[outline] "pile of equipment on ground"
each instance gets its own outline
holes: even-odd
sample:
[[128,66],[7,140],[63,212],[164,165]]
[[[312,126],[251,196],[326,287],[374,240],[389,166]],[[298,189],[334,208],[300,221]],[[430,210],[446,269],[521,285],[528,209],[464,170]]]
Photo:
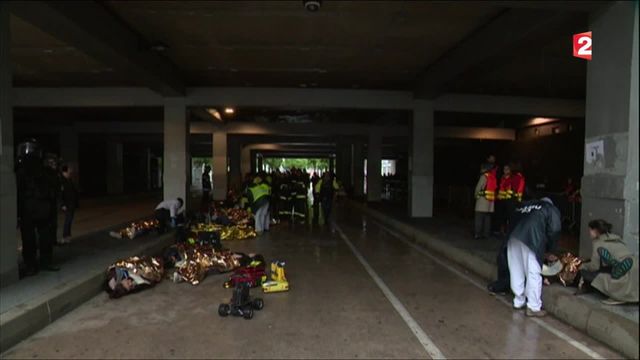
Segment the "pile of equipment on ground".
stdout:
[[[231,273],[224,285],[225,288],[233,288],[233,295],[229,303],[221,304],[218,312],[220,316],[234,315],[249,319],[253,318],[253,311],[263,309],[264,300],[250,297],[250,289],[259,287],[266,293],[289,291],[289,284],[285,275],[285,261],[276,260],[270,263],[270,275],[267,271],[265,258],[258,254],[246,254],[223,248],[221,241],[233,241],[253,238],[257,235],[251,226],[251,214],[241,209],[217,209],[209,215],[209,223],[201,222],[188,223],[178,227],[176,234],[176,243],[165,249],[162,257],[131,257],[116,262],[107,269],[107,278],[105,282],[105,289],[111,298],[116,298],[152,287],[164,279],[170,279],[175,283],[185,282],[197,286],[209,275]],[[142,221],[133,223],[125,229],[111,233],[114,237],[132,239],[154,229],[158,223],[154,221]]]

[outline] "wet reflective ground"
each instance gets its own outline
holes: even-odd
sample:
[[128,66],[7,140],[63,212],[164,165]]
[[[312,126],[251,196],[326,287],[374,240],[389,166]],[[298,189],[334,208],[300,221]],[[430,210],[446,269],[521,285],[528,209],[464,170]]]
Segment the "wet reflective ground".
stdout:
[[259,239],[225,244],[233,250],[262,253],[267,259],[286,259],[291,292],[276,294],[262,294],[254,289],[253,295],[264,297],[265,307],[250,320],[238,318],[220,318],[217,314],[217,306],[230,297],[232,291],[222,288],[226,275],[210,276],[198,286],[165,282],[153,289],[116,300],[109,300],[105,294],[101,294],[7,352],[2,358],[421,358],[438,353],[447,358],[620,358],[618,354],[551,317],[536,321],[525,317],[523,311],[513,311],[507,303],[486,293],[481,282],[461,269],[414,247],[356,212],[340,211],[334,229],[280,225]]

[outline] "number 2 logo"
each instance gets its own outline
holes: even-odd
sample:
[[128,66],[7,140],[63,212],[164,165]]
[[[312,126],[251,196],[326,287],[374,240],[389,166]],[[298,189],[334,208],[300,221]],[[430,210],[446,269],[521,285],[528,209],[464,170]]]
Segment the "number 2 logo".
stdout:
[[590,60],[592,59],[592,31],[586,32],[573,35],[573,56],[579,58]]

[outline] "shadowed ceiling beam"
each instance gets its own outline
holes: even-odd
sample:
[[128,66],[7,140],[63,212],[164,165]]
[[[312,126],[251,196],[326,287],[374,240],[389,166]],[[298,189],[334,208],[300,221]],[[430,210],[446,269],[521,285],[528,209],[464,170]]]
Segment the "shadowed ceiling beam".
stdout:
[[516,47],[526,41],[536,37],[537,33],[547,34],[563,26],[575,16],[568,12],[555,12],[546,10],[518,9],[506,9],[489,22],[479,28],[425,69],[419,77],[414,88],[415,97],[425,99],[433,99],[446,90],[446,86],[467,70],[493,56],[503,53],[511,48]]
[[76,48],[101,63],[131,76],[138,82],[164,96],[182,96],[185,92],[185,86],[177,68],[171,61],[164,57],[151,51],[149,42],[109,11],[101,4],[95,1],[12,1],[10,4],[12,13],[71,46]]

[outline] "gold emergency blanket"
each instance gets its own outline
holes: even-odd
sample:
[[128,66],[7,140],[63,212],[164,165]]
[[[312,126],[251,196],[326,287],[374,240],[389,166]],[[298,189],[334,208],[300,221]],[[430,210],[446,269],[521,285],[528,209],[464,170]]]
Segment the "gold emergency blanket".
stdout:
[[253,216],[248,210],[237,208],[215,208],[213,215],[220,217],[225,217],[229,219],[232,223],[237,225],[248,224],[253,220]]
[[148,256],[135,256],[120,260],[111,265],[108,270],[110,270],[117,267],[127,269],[128,272],[138,275],[147,280],[153,283],[157,283],[162,280],[164,273],[164,267],[162,262],[160,259]]
[[563,269],[558,275],[561,282],[564,286],[571,285],[574,281],[578,273],[581,263],[582,265],[583,260],[568,252],[560,256],[560,260],[563,265]]
[[126,227],[118,231],[114,231],[110,232],[111,237],[126,239],[133,239],[138,236],[145,234],[157,228],[159,224],[157,220],[153,219],[154,220],[144,220],[133,222]]
[[195,233],[202,232],[220,232],[220,240],[227,241],[243,240],[256,237],[257,235],[253,228],[246,225],[228,225],[210,224],[198,223],[191,227],[191,231]]
[[224,209],[223,211],[226,217],[227,217],[234,223],[238,225],[242,224],[246,224],[250,223],[254,216],[247,211],[248,210],[242,209],[235,209]]
[[239,260],[234,257],[232,252],[225,250],[221,251],[217,251],[212,247],[208,245],[197,245],[179,245],[178,250],[181,260],[176,263],[177,273],[183,280],[195,285],[199,284],[205,277],[209,271],[214,270],[221,272],[226,272],[231,271],[240,266]]

